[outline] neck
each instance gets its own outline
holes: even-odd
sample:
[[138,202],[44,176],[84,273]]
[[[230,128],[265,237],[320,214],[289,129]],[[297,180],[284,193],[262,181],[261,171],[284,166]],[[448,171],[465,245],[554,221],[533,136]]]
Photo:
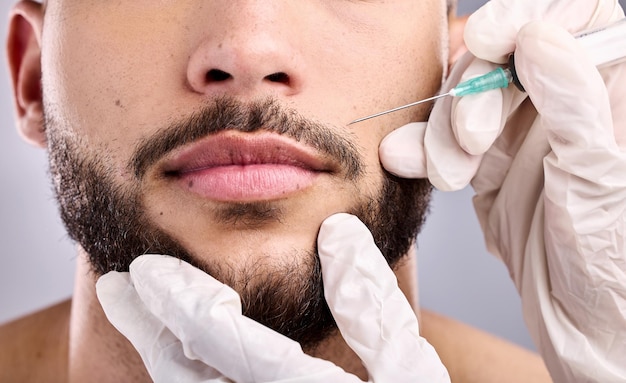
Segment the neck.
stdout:
[[152,382],[144,367],[140,357],[128,340],[109,323],[97,299],[95,287],[96,278],[89,266],[85,254],[79,252],[70,323],[70,342],[69,353],[70,359],[69,370],[69,383],[75,383],[93,381],[95,376],[99,382],[106,383],[122,382]]
[[[132,382],[152,382],[138,354],[129,341],[109,323],[97,299],[95,288],[96,277],[91,271],[84,254],[80,254],[78,260],[74,293],[71,314],[69,358],[69,383],[92,381],[94,376],[99,377],[98,381],[103,383]],[[338,332],[322,344],[312,355],[331,361],[349,372],[354,373],[366,381],[367,373],[359,359],[346,344]],[[400,287],[407,297],[413,308],[417,312],[417,304],[416,261],[415,252],[412,250],[404,263],[397,268],[396,273]]]

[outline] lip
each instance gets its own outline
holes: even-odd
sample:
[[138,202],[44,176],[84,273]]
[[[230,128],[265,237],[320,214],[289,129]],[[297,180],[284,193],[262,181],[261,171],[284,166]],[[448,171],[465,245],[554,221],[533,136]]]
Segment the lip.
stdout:
[[207,137],[191,145],[174,152],[164,163],[162,170],[166,177],[174,179],[183,188],[204,198],[217,201],[246,202],[284,198],[293,193],[312,186],[317,176],[322,173],[333,171],[332,163],[324,158],[314,149],[277,134],[265,133],[242,133],[230,131]]

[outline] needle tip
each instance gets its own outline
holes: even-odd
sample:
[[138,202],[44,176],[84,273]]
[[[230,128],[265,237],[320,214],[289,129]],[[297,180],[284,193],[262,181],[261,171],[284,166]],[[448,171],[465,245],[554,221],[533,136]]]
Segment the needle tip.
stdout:
[[421,104],[427,102],[433,101],[440,98],[451,95],[449,91],[448,93],[438,95],[425,99],[405,105],[388,110],[368,116],[352,121],[347,125],[350,125],[370,119],[384,115],[394,112]]

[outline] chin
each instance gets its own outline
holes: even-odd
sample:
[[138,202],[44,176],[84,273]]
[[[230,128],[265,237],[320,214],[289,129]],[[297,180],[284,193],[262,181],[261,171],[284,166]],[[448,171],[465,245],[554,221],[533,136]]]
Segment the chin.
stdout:
[[166,198],[153,197],[146,200],[144,205],[149,208],[147,217],[152,225],[178,242],[199,261],[206,263],[220,263],[231,264],[235,269],[237,263],[267,257],[279,260],[288,254],[315,251],[318,232],[323,220],[335,213],[353,210],[341,198],[320,198],[324,193],[303,192],[302,195],[277,200],[242,202],[204,202],[188,197],[177,198],[168,193]]

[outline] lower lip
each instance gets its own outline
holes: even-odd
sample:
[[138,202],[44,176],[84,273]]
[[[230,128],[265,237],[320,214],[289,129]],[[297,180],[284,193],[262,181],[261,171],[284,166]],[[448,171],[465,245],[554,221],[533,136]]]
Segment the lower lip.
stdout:
[[188,190],[205,198],[218,201],[231,201],[242,202],[284,198],[290,194],[311,186],[319,173],[314,171],[295,166],[275,164],[257,164],[253,165],[237,165],[221,166],[197,170],[180,174],[180,180]]

